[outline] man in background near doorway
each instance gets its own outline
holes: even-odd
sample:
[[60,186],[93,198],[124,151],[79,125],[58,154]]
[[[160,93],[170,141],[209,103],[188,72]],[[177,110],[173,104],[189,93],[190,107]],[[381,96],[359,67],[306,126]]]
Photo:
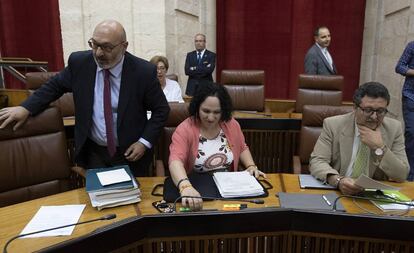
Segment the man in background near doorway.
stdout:
[[406,152],[410,166],[410,171],[407,180],[412,182],[414,179],[414,41],[411,41],[406,47],[396,66],[395,71],[401,75],[405,76],[405,80],[404,85],[402,91],[402,107],[403,115],[405,126],[405,140]]
[[215,68],[216,54],[206,49],[206,36],[203,34],[196,34],[194,41],[196,50],[191,52],[187,53],[185,64],[185,73],[188,77],[188,80],[186,90],[186,95],[190,96],[194,95],[199,85],[204,81],[213,81],[212,74]]
[[305,57],[304,64],[305,74],[321,75],[333,75],[337,74],[337,72],[333,59],[328,50],[331,41],[331,37],[328,27],[322,26],[315,29],[314,33],[314,37],[315,43],[308,51]]
[[[169,112],[169,107],[158,80],[156,66],[127,52],[128,41],[123,26],[115,20],[105,20],[96,26],[92,36],[88,41],[91,50],[81,51],[72,53],[69,57],[67,66],[38,89],[26,100],[19,106],[0,109],[0,129],[15,121],[14,130],[26,121],[29,115],[36,115],[45,109],[52,102],[67,92],[73,92],[75,107],[75,162],[86,169],[107,167],[128,164],[136,177],[149,174],[149,166],[152,161],[152,146],[157,142],[159,134],[167,119]],[[147,111],[152,111],[152,118],[147,120]]]

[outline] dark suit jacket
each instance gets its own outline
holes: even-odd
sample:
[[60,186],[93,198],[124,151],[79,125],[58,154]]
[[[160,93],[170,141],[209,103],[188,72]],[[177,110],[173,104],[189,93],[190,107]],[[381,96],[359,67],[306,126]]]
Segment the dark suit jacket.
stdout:
[[[197,50],[190,52],[186,55],[185,70],[185,74],[189,76],[187,84],[186,93],[188,95],[193,96],[200,82],[204,80],[213,81],[212,73],[215,68],[216,54],[208,50],[205,50],[200,66],[198,63],[197,56]],[[196,67],[196,69],[191,70],[190,67]]]
[[315,44],[308,50],[308,51],[305,57],[304,65],[305,71],[306,74],[321,75],[333,75],[337,74],[337,70],[333,61],[333,69],[331,69],[328,62],[319,47]]
[[[133,143],[137,141],[141,137],[153,144],[156,143],[159,133],[164,124],[167,119],[169,111],[169,106],[159,84],[156,73],[156,67],[144,60],[136,57],[126,52],[124,59],[118,105],[117,130],[119,146],[122,153]],[[75,158],[78,162],[82,162],[82,157],[78,157],[81,152],[88,137],[92,124],[92,117],[95,79],[97,66],[95,62],[91,51],[76,52],[71,54],[68,61],[68,66],[42,86],[21,105],[27,109],[34,115],[42,111],[53,101],[66,92],[73,92],[76,122],[75,127]],[[152,111],[151,119],[147,120],[147,111]]]

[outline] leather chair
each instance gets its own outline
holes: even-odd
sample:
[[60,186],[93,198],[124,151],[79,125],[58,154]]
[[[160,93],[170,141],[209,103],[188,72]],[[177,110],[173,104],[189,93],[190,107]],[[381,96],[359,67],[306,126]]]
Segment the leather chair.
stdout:
[[342,103],[342,89],[344,80],[343,76],[335,75],[314,75],[300,74],[298,82],[298,93],[296,101],[295,112],[302,113],[304,105],[325,105],[340,106]]
[[170,74],[166,75],[166,79],[167,78],[171,80],[175,80],[174,81],[178,82],[178,75],[174,74]]
[[54,194],[72,189],[76,186],[72,176],[68,152],[63,124],[59,110],[55,107],[51,107],[34,117],[30,117],[25,124],[15,131],[12,130],[12,124],[10,124],[4,129],[0,130],[0,207],[41,197]]
[[259,111],[265,111],[265,92],[264,88],[265,78],[265,74],[264,70],[222,70],[221,75],[221,83],[226,87],[231,98],[233,103],[234,110]]
[[322,132],[323,122],[325,118],[337,115],[345,114],[349,112],[353,111],[353,106],[333,106],[311,105],[306,105],[303,107],[302,122],[300,135],[299,156],[293,156],[293,169],[295,174],[309,174],[309,159],[318,138],[321,132]]
[[164,126],[155,151],[155,172],[156,176],[163,176],[169,173],[168,170],[169,148],[172,141],[172,136],[177,126],[184,120],[189,117],[189,110],[188,112],[189,103],[169,103],[170,109],[169,115],[166,124]]
[[[31,94],[32,93],[42,85],[50,78],[57,74],[59,72],[29,72],[25,74],[26,78],[26,89],[31,90]],[[62,117],[67,117],[74,116],[74,104],[73,97],[72,93],[66,93],[50,105],[58,107],[61,111]]]

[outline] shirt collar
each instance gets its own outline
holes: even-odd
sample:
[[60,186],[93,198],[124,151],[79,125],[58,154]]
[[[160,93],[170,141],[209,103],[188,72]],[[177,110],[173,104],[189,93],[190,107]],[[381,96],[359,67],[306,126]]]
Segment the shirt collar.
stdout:
[[[121,60],[114,66],[110,69],[109,70],[112,76],[116,78],[118,78],[121,74],[123,66],[124,58],[124,56],[122,56]],[[102,70],[104,69],[102,68],[98,66],[97,65],[97,70],[98,72]]]
[[315,43],[318,47],[320,50],[325,51],[328,49],[325,47],[321,47],[316,41]]
[[[204,50],[200,51],[200,55],[204,55],[204,54],[206,50],[207,49],[202,49]],[[196,50],[198,55],[199,51]]]

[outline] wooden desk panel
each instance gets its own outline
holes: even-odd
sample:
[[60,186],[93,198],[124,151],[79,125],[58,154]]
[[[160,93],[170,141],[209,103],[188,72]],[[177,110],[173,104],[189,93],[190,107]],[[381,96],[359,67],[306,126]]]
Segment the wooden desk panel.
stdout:
[[[70,236],[33,238],[17,239],[10,244],[8,248],[9,252],[31,252],[52,245],[88,234],[99,228],[128,218],[146,215],[155,215],[160,213],[152,206],[152,202],[157,201],[162,199],[162,197],[156,197],[151,195],[152,190],[156,184],[163,183],[164,177],[147,177],[138,179],[142,195],[142,200],[140,203],[106,209],[99,211],[91,206],[89,198],[84,188],[74,190],[6,207],[0,208],[0,222],[1,226],[0,243],[0,249],[3,248],[7,240],[19,234],[41,206],[50,205],[81,204],[87,204],[82,214],[79,221],[85,221],[113,213],[117,215],[116,219],[105,221],[100,221],[82,225],[76,226],[72,235]],[[270,174],[267,179],[273,184],[273,189],[269,189],[269,196],[265,199],[265,204],[260,205],[248,203],[248,208],[258,208],[279,207],[279,202],[275,197],[275,193],[281,191],[280,185],[280,178],[278,174]],[[213,209],[222,209],[224,203],[240,203],[232,201],[204,201],[204,208]],[[181,207],[179,202],[178,207]]]
[[[366,211],[361,209],[358,205],[373,213],[380,215],[395,214],[401,214],[403,211],[394,212],[390,212],[384,213],[368,200],[355,200],[347,198],[341,198],[340,200],[343,204],[348,213],[352,213],[357,214],[366,213]],[[292,174],[281,174],[281,186],[284,192],[293,193],[310,193],[321,194],[333,191],[331,190],[309,189],[302,189],[300,188],[298,175]],[[414,199],[414,183],[408,182],[404,183],[384,182],[384,183],[396,186],[397,187],[401,187],[401,192],[405,194],[412,199]],[[410,216],[414,216],[414,209],[407,214]],[[340,191],[335,191],[338,195],[341,195]],[[354,203],[357,202],[358,204]]]

